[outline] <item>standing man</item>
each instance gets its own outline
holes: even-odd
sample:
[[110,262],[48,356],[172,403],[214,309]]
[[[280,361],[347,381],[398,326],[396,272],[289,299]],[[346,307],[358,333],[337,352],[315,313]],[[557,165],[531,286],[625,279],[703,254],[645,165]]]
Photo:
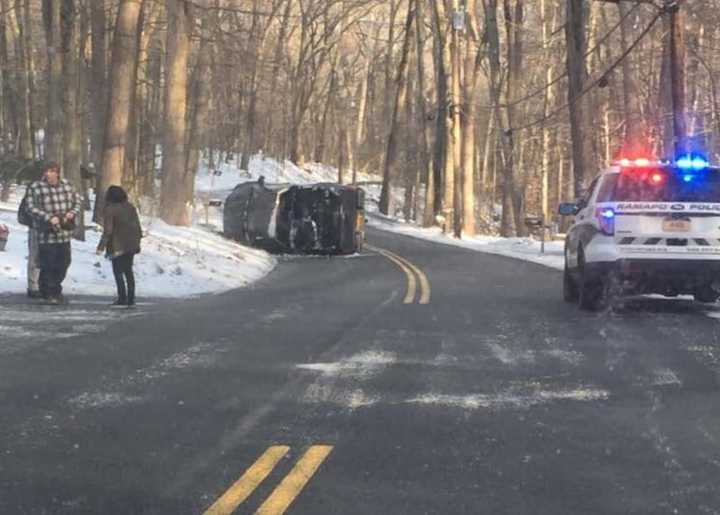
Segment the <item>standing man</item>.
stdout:
[[28,191],[28,207],[36,223],[38,250],[38,262],[40,270],[39,285],[40,293],[50,304],[61,304],[65,300],[62,294],[62,284],[71,262],[71,240],[76,218],[80,211],[81,206],[79,196],[73,187],[66,181],[60,178],[60,168],[57,163],[49,162],[44,167],[42,179],[31,184]]

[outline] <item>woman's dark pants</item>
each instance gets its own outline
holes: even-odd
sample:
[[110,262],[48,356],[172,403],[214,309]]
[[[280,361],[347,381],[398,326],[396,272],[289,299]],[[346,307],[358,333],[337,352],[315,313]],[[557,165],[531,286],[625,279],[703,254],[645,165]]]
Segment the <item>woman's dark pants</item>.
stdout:
[[123,303],[134,304],[135,300],[135,283],[133,271],[133,266],[134,254],[126,254],[112,259],[112,266],[117,288],[118,301]]

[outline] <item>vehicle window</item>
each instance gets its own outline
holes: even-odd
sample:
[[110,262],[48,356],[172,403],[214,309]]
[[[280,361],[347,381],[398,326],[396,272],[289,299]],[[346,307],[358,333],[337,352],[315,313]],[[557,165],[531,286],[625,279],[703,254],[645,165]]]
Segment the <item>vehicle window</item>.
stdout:
[[581,200],[584,205],[587,205],[592,197],[598,183],[599,177],[598,177],[593,180],[583,196]]
[[604,176],[601,181],[597,197],[596,202],[607,202],[611,200],[618,180],[619,174],[610,174]]
[[720,172],[713,170],[707,170],[687,172],[671,168],[663,168],[659,169],[628,169],[619,174],[612,199],[618,201],[686,202],[720,202]]

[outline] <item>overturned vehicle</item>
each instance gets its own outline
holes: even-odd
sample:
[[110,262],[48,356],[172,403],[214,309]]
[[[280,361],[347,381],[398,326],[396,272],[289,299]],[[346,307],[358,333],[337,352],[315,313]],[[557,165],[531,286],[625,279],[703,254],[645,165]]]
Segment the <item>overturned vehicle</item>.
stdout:
[[364,192],[361,188],[331,183],[321,183],[305,185],[267,184],[260,180],[256,182],[248,182],[237,185],[225,201],[223,220],[223,232],[226,237],[273,252],[313,254],[350,254],[361,250],[364,239]]

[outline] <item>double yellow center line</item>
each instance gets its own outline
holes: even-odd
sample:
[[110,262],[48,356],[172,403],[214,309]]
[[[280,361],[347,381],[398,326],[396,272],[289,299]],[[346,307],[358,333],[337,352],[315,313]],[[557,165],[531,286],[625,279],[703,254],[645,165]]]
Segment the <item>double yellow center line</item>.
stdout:
[[[316,445],[309,448],[289,473],[256,511],[255,515],[279,515],[283,514],[322,464],[334,447],[325,445]],[[273,470],[278,463],[289,451],[290,447],[282,445],[269,447],[262,456],[211,506],[205,511],[203,515],[230,515],[241,505]]]
[[403,301],[404,304],[411,304],[415,302],[419,281],[420,289],[420,293],[418,301],[419,304],[429,304],[431,294],[431,290],[428,278],[418,267],[405,258],[387,250],[367,245],[365,246],[370,250],[379,253],[397,265],[406,275],[408,283],[406,294]]

